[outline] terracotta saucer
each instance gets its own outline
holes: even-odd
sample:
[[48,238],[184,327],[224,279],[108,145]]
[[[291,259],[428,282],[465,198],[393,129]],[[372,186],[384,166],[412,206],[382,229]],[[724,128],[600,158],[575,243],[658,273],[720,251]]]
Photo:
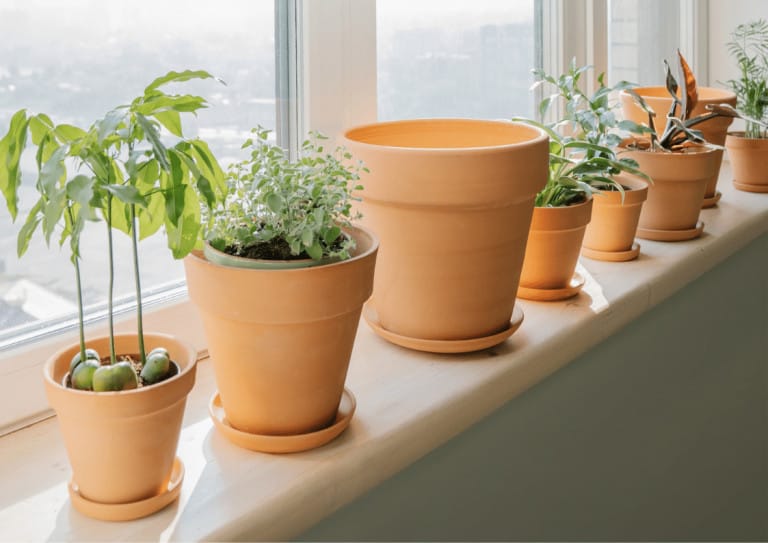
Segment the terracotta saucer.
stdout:
[[751,184],[738,182],[734,180],[733,184],[736,189],[743,191],[759,193],[768,193],[768,184]]
[[631,249],[626,251],[601,251],[584,247],[583,246],[581,254],[586,257],[595,260],[614,262],[621,262],[633,260],[637,258],[640,252],[640,246],[637,242],[633,242]]
[[567,287],[558,289],[539,289],[519,286],[517,293],[517,297],[529,300],[540,301],[555,301],[564,300],[576,296],[581,290],[585,283],[585,278],[578,273],[575,273]]
[[80,494],[77,484],[73,481],[69,481],[68,488],[71,502],[75,509],[87,516],[101,520],[110,521],[129,521],[150,515],[164,508],[178,498],[185,471],[183,463],[177,456],[174,461],[171,474],[167,485],[167,489],[155,496],[135,502],[120,504],[109,504],[91,501]]
[[517,305],[515,305],[509,326],[500,332],[484,337],[459,340],[436,340],[407,337],[387,330],[381,326],[375,310],[369,301],[364,305],[363,314],[366,321],[376,334],[390,342],[403,347],[415,350],[434,353],[449,354],[465,353],[482,350],[496,345],[503,342],[515,332],[523,322],[524,316],[522,309]]
[[217,429],[231,442],[236,445],[253,451],[269,453],[292,453],[304,451],[319,447],[331,441],[343,432],[349,425],[356,408],[356,400],[352,392],[345,388],[343,392],[335,420],[330,426],[310,433],[289,435],[265,435],[249,433],[232,427],[227,420],[225,414],[218,391],[213,394],[209,403],[209,413]]
[[722,196],[722,194],[719,190],[714,195],[710,197],[705,197],[702,205],[702,209],[714,207],[718,203]]
[[704,229],[704,223],[699,220],[695,228],[682,230],[661,230],[638,228],[637,233],[637,237],[650,240],[659,241],[683,241],[698,238],[702,233]]

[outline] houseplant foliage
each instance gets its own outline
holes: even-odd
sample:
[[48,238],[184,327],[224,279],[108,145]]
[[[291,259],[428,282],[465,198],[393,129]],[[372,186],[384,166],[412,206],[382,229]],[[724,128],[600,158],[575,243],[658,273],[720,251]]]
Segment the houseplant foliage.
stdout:
[[[74,388],[99,391],[125,390],[159,382],[171,375],[173,369],[166,349],[159,348],[147,354],[144,344],[138,241],[155,234],[164,225],[168,244],[175,258],[183,257],[199,244],[201,228],[199,194],[209,207],[223,198],[226,189],[223,173],[206,143],[199,139],[186,139],[182,133],[181,115],[207,107],[203,97],[183,94],[168,94],[160,88],[166,84],[213,77],[205,71],[170,72],[152,81],[130,104],[118,106],[87,128],[55,123],[44,113],[31,114],[22,109],[13,115],[8,132],[0,142],[0,153],[7,158],[0,172],[0,187],[12,218],[16,220],[18,211],[18,190],[22,181],[20,163],[22,154],[30,140],[34,148],[38,175],[35,185],[39,198],[30,210],[18,234],[17,252],[20,257],[25,253],[34,234],[40,229],[47,244],[56,235],[60,245],[68,244],[76,279],[80,348],[71,363],[70,383]],[[80,236],[87,221],[104,221],[106,229],[109,276],[108,305],[109,336],[109,363],[102,366],[99,353],[86,347],[83,318],[82,280],[80,258]],[[139,360],[133,365],[127,361],[119,361],[114,347],[113,288],[115,257],[113,253],[113,230],[120,230],[131,237],[137,306]],[[166,146],[161,137],[161,126],[177,140],[172,146]]]
[[734,186],[738,189],[753,192],[768,192],[768,22],[761,19],[737,26],[731,35],[732,40],[728,44],[728,51],[736,61],[740,72],[740,78],[727,81],[739,99],[737,105],[741,117],[746,121],[745,131],[741,133],[729,133],[725,141],[732,164]]
[[[9,131],[0,142],[0,152],[7,158],[0,172],[0,186],[12,217],[17,218],[21,155],[30,140],[35,149],[37,202],[33,205],[18,235],[18,253],[23,256],[34,233],[40,230],[48,244],[53,237],[60,245],[68,244],[76,280],[79,315],[79,342],[52,355],[44,365],[44,381],[48,400],[57,413],[73,474],[68,488],[73,506],[87,515],[106,520],[127,520],[147,515],[169,504],[178,496],[183,470],[175,457],[187,396],[194,383],[196,371],[196,350],[173,336],[143,332],[138,250],[138,240],[155,234],[164,226],[170,251],[178,259],[202,244],[201,205],[212,206],[223,198],[226,190],[224,175],[204,141],[184,137],[181,120],[183,114],[194,113],[207,105],[200,96],[167,93],[161,89],[164,85],[212,77],[205,71],[171,72],[152,81],[138,98],[112,110],[87,128],[54,123],[49,116],[18,111],[13,117]],[[101,222],[105,228],[109,279],[108,336],[85,338],[83,319],[80,235],[88,221]],[[133,266],[137,299],[137,334],[113,334],[112,287],[116,260],[112,247],[116,229],[131,236]],[[163,128],[169,132],[168,138],[160,136]]]
[[231,166],[227,174],[228,196],[207,213],[204,251],[194,253],[184,260],[190,297],[201,313],[218,388],[210,404],[211,417],[219,430],[235,444],[263,452],[291,452],[319,446],[344,430],[353,412],[341,412],[342,397],[353,398],[344,383],[363,303],[370,297],[378,242],[372,234],[354,225],[353,190],[363,190],[358,181],[363,166],[342,148],[326,150],[321,136],[316,134],[303,143],[300,156],[292,160],[284,150],[269,141],[269,132],[258,126],[243,146],[249,157]]
[[303,142],[299,159],[292,161],[284,149],[269,142],[269,131],[257,126],[243,146],[249,153],[249,158],[230,166],[227,176],[229,195],[212,210],[205,238],[215,249],[237,257],[273,260],[293,260],[310,259],[317,263],[334,259],[343,260],[349,258],[355,241],[342,235],[342,228],[349,227],[357,215],[352,210],[352,190],[362,190],[362,186],[357,184],[362,164],[344,164],[352,160],[352,154],[338,147],[333,153],[325,152],[323,144],[325,137],[316,132]]

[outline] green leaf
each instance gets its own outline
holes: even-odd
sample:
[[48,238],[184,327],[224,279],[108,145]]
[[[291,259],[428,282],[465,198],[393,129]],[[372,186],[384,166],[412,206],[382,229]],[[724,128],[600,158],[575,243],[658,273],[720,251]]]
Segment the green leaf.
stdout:
[[97,122],[98,129],[97,130],[97,142],[100,146],[106,138],[114,134],[115,131],[124,119],[127,113],[125,109],[119,108],[107,113],[104,118]]
[[318,241],[314,243],[314,244],[305,248],[308,255],[314,260],[319,260],[322,258],[323,252],[322,248]]
[[159,113],[168,112],[194,112],[207,107],[205,99],[199,96],[189,95],[168,95],[159,92],[155,95],[147,98],[135,104],[132,108],[134,112],[147,116],[157,117]]
[[200,205],[194,190],[187,185],[176,188],[182,190],[181,200],[187,200],[188,206],[183,210],[183,214],[177,222],[173,223],[169,220],[165,221],[168,242],[168,246],[172,251],[174,258],[179,259],[185,256],[194,249],[200,239],[201,228],[200,219]]
[[186,71],[180,72],[170,71],[166,74],[153,80],[145,89],[144,93],[148,94],[155,89],[169,82],[181,82],[193,79],[206,79],[215,77],[206,71],[200,70],[195,71],[187,70]]
[[126,234],[130,234],[131,230],[130,213],[129,206],[117,198],[113,197],[108,199],[111,203],[111,221],[110,226]]
[[143,195],[139,193],[136,187],[129,185],[110,184],[103,187],[120,201],[127,204],[133,204],[146,207],[147,202]]
[[341,228],[335,226],[326,231],[324,236],[324,240],[329,247],[338,237],[341,233]]
[[86,136],[87,132],[80,128],[72,125],[65,124],[61,124],[56,126],[54,130],[58,138],[68,143],[70,143],[74,141],[82,138]]
[[168,170],[170,166],[167,155],[167,150],[161,141],[154,125],[143,115],[136,113],[136,120],[144,132],[145,136],[150,143],[153,149],[155,158],[163,169]]
[[28,249],[31,238],[41,221],[41,213],[44,202],[42,197],[31,209],[26,219],[24,224],[20,230],[17,237],[17,255],[19,258],[23,256]]
[[169,222],[174,225],[177,225],[182,216],[184,209],[187,186],[185,185],[177,185],[163,191],[165,201],[166,215]]
[[43,165],[39,173],[39,177],[38,181],[42,194],[49,195],[57,187],[66,173],[64,163],[64,159],[68,149],[65,147],[59,147],[52,153],[50,157]]
[[307,228],[301,232],[301,239],[302,243],[305,247],[309,247],[313,244],[314,238],[314,233],[311,229]]
[[66,194],[69,199],[77,203],[84,208],[88,208],[93,197],[95,179],[85,175],[79,174],[66,183]]
[[156,113],[152,116],[174,135],[178,137],[183,137],[181,119],[180,115],[178,111],[168,110],[170,111],[162,111]]
[[270,193],[266,198],[266,202],[267,206],[272,212],[276,213],[280,213],[282,210],[284,205],[284,201],[282,197],[278,194],[274,193]]
[[219,164],[209,147],[207,143],[198,139],[188,141],[191,148],[188,153],[197,159],[198,166],[204,174],[210,183],[213,192],[216,196],[217,201],[222,201],[226,195],[227,191],[226,177]]
[[148,197],[148,204],[146,208],[137,210],[137,214],[139,225],[139,236],[140,240],[146,239],[156,233],[163,224],[164,220],[164,200],[161,193],[155,193]]
[[29,123],[25,110],[19,110],[12,116],[8,132],[0,142],[0,189],[6,200],[6,204],[12,219],[15,220],[18,212],[18,188],[21,183],[20,159],[27,142],[27,130]]
[[29,127],[33,144],[38,145],[53,129],[53,124],[50,118],[44,114],[37,114],[39,115],[30,116],[29,121]]
[[49,246],[51,236],[56,227],[59,222],[66,207],[66,191],[63,189],[58,189],[48,194],[48,198],[43,207],[43,214],[42,227],[46,242]]

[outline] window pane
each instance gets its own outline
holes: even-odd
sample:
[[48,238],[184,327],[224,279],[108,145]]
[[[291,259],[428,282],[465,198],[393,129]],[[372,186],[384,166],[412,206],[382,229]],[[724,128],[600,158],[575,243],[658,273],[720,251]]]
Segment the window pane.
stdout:
[[664,80],[663,59],[673,59],[680,44],[680,11],[679,2],[671,2],[667,0],[609,0],[609,81],[613,84],[621,80],[627,80],[643,86],[662,85]]
[[476,0],[470,1],[426,0],[387,0],[377,2],[378,115],[380,120],[425,117],[452,117],[507,118],[518,115],[532,116],[534,99],[529,89],[532,83],[531,69],[535,67],[534,24],[534,0]]
[[[223,0],[217,3],[200,0],[142,0],[106,2],[102,0],[6,0],[0,4],[0,130],[5,133],[12,113],[21,108],[49,114],[55,122],[66,122],[86,127],[112,108],[133,98],[154,78],[170,70],[205,69],[226,81],[226,87],[210,80],[185,84],[176,89],[205,96],[211,105],[194,120],[185,121],[185,134],[206,139],[223,165],[236,158],[246,133],[257,124],[275,129],[274,0]],[[61,318],[71,318],[76,312],[74,273],[66,247],[60,251],[54,241],[48,250],[41,236],[34,240],[27,254],[20,260],[16,258],[16,234],[34,200],[35,169],[33,157],[28,152],[24,165],[20,217],[13,225],[4,204],[0,208],[0,346],[11,337]],[[88,225],[82,240],[85,305],[104,305],[107,285],[106,228],[102,222]],[[162,235],[141,242],[143,290],[152,292],[177,283],[184,277],[182,263],[173,260]],[[131,295],[133,283],[129,238],[118,231],[113,232],[118,252],[115,292],[117,298]]]

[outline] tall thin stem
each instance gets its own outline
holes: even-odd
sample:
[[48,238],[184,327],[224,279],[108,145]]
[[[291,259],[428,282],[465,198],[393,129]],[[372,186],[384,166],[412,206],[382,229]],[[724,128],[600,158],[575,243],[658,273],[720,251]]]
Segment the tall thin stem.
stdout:
[[114,336],[113,301],[114,279],[113,239],[112,232],[112,194],[107,192],[107,220],[108,246],[109,268],[108,306],[108,322],[110,350],[110,364],[116,364],[116,358]]
[[[75,269],[76,284],[78,308],[78,323],[79,331],[80,353],[80,358],[82,361],[86,360],[85,347],[84,324],[84,316],[81,277],[79,262],[80,257],[77,251],[77,245],[73,237],[71,241],[72,255],[72,259]],[[67,209],[71,225],[73,230],[71,235],[75,236],[75,222],[71,206],[68,204]]]
[[146,355],[144,343],[142,307],[142,300],[138,252],[138,243],[136,214],[135,205],[131,203],[130,208],[131,230],[135,285],[137,304],[137,317],[138,337],[140,357],[143,366],[146,362]]

